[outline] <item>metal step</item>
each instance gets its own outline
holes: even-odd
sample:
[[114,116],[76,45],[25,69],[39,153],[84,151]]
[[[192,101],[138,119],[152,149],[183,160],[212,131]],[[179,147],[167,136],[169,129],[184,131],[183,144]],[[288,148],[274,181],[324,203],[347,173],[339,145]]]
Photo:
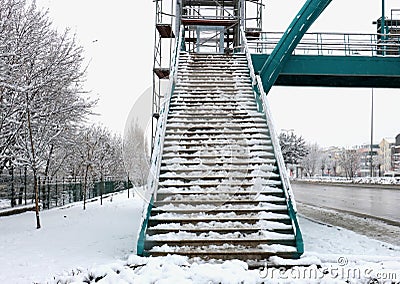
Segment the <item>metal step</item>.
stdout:
[[275,205],[276,207],[273,206],[265,208],[255,206],[241,209],[223,208],[218,207],[213,209],[180,209],[178,205],[176,208],[178,209],[169,209],[157,208],[157,207],[152,210],[152,214],[158,214],[167,212],[181,214],[189,214],[205,212],[222,213],[226,213],[234,211],[236,215],[242,215],[247,214],[253,212],[259,212],[267,210],[270,212],[281,214],[287,214],[287,207],[284,205]]
[[[261,263],[267,263],[267,260],[272,256],[277,256],[283,258],[292,258],[296,257],[296,247],[280,246],[276,246],[267,251],[265,248],[256,249],[251,247],[245,247],[238,249],[233,248],[229,250],[210,248],[203,248],[196,250],[190,248],[180,249],[165,249],[161,250],[153,249],[149,250],[148,253],[155,257],[158,256],[165,256],[169,254],[173,254],[182,255],[186,256],[190,258],[201,258],[205,260],[211,260],[215,259],[222,260],[230,260],[234,259],[241,260],[246,262],[250,261],[255,260],[261,261]],[[279,251],[279,249],[284,249],[284,251]]]
[[148,224],[149,228],[161,224],[175,223],[184,224],[194,224],[210,222],[216,221],[221,222],[238,222],[250,224],[257,224],[260,220],[264,220],[272,222],[278,222],[285,225],[291,225],[291,220],[289,217],[285,218],[273,218],[273,217],[261,219],[257,217],[252,218],[248,217],[232,217],[228,218],[228,217],[224,218],[216,216],[212,217],[194,218],[190,217],[184,218],[182,216],[178,216],[175,218],[163,218],[149,217]]
[[[285,197],[281,193],[278,197],[273,194],[259,194],[256,192],[243,195],[236,193],[231,192],[214,194],[211,192],[203,191],[198,191],[197,195],[194,193],[190,195],[184,194],[164,194],[162,200],[159,200],[154,203],[154,206],[175,205],[183,204],[190,205],[194,206],[203,204],[219,206],[222,204],[242,205],[257,206],[260,202],[272,204],[277,205],[285,205],[286,203]],[[214,184],[212,187],[216,187]]]
[[[184,165],[188,166],[195,165],[211,165],[209,166],[218,165],[223,165],[226,163],[223,161],[208,160],[202,159],[204,160],[189,158],[191,159],[178,158],[174,157],[172,158],[168,158],[162,159],[162,165],[167,166],[174,164]],[[266,164],[275,165],[277,161],[273,158],[268,158],[270,159],[264,158],[265,159],[260,158],[256,160],[254,159],[249,159],[247,160],[243,159],[239,160],[229,159],[229,164],[232,165],[259,165]],[[180,160],[177,162],[176,158]]]
[[154,247],[166,245],[171,246],[186,247],[190,247],[203,249],[204,246],[218,246],[229,245],[242,246],[255,247],[259,245],[275,245],[277,244],[294,247],[295,249],[295,242],[294,237],[291,239],[286,239],[282,238],[278,239],[268,238],[248,239],[249,238],[237,239],[230,238],[224,239],[198,239],[200,240],[190,239],[176,240],[172,239],[154,240],[150,237],[146,243],[145,248],[150,250]]
[[[210,228],[198,228],[194,227],[190,228],[182,228],[181,226],[177,227],[174,226],[168,227],[167,226],[163,228],[158,228],[154,227],[147,230],[147,235],[151,236],[158,234],[164,234],[173,232],[177,233],[181,231],[192,233],[199,234],[210,232]],[[263,228],[252,225],[254,224],[249,224],[249,227],[241,228],[233,227],[235,228],[218,228],[212,227],[212,231],[221,234],[226,234],[238,232],[244,234],[249,234],[256,233],[262,230],[267,230]],[[288,229],[273,229],[267,231],[270,231],[285,234],[291,234],[293,229],[292,230],[292,226],[288,225]]]
[[[184,119],[190,119],[194,124],[195,122],[204,120],[211,121],[217,119],[227,119],[227,116],[219,115],[212,115],[212,113],[206,114],[204,114],[201,116],[193,118],[193,116],[185,114],[173,114],[169,113],[168,115],[168,119],[172,119],[174,120],[179,118]],[[265,119],[263,115],[261,113],[257,112],[253,112],[251,115],[247,113],[231,113],[229,116],[230,121],[243,120],[243,121],[247,119]]]

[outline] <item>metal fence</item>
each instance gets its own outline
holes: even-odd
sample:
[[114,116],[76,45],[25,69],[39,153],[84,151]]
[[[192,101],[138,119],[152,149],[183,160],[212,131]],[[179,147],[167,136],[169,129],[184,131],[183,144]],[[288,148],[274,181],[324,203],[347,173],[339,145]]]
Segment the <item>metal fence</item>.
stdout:
[[[85,187],[83,177],[64,177],[51,179],[43,177],[38,177],[38,185],[39,193],[38,197],[43,209],[48,209],[83,200]],[[24,173],[4,175],[0,175],[0,209],[8,208],[23,205],[33,204],[35,199],[34,186],[33,177]],[[123,190],[132,186],[121,178],[111,177],[107,177],[102,180],[98,180],[88,179],[86,187],[86,198],[88,199]]]

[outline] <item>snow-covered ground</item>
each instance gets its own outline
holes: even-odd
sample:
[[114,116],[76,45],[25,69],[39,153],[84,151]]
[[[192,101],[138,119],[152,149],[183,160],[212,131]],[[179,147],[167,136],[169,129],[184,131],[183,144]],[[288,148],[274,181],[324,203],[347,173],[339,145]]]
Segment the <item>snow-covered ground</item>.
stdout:
[[321,177],[305,178],[297,179],[295,180],[307,182],[330,183],[356,184],[377,185],[399,185],[400,187],[400,178],[396,177],[359,177],[352,179],[350,179],[342,177],[333,177],[323,176],[325,177]]
[[282,283],[298,282],[303,283],[364,283],[376,279],[382,282],[369,283],[383,283],[400,282],[400,248],[392,245],[380,242],[341,228],[325,226],[300,217],[305,244],[306,252],[301,259],[293,262],[276,258],[270,260],[278,265],[296,264],[300,265],[286,270],[272,267],[261,270],[248,270],[245,263],[238,261],[229,261],[218,263],[189,262],[185,257],[173,256],[150,258],[143,258],[135,256],[136,238],[143,202],[139,196],[128,199],[125,191],[105,199],[102,207],[98,200],[88,204],[86,212],[82,210],[82,204],[78,203],[42,212],[41,216],[43,228],[36,231],[34,213],[30,212],[8,217],[0,217],[0,283],[165,283],[259,283],[263,282]]
[[103,206],[100,206],[100,201],[97,197],[94,202],[88,203],[85,212],[81,202],[71,204],[63,207],[40,212],[42,229],[36,231],[35,212],[29,212],[7,217],[0,217],[0,283],[32,283],[36,281],[42,281],[64,271],[70,271],[77,268],[110,263],[119,259],[124,259],[134,251],[136,240],[136,233],[139,227],[140,219],[139,213],[142,208],[143,201],[138,197],[128,199],[126,191],[103,200]]
[[0,199],[0,209],[10,207],[10,200],[6,199]]

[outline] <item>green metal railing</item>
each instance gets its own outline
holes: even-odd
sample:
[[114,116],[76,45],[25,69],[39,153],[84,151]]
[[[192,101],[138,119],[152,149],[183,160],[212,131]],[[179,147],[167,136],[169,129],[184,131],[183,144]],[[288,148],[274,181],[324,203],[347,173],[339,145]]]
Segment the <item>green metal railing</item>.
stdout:
[[[84,185],[83,177],[67,178],[60,177],[51,179],[39,176],[37,181],[38,191],[38,197],[43,209],[48,209],[79,201],[83,201],[85,188]],[[35,196],[34,187],[33,176],[27,175],[23,178],[10,179],[10,176],[1,175],[0,178],[0,199],[4,208],[25,205],[34,203]],[[106,177],[102,180],[88,180],[86,188],[86,198],[88,199],[123,190],[131,186],[122,177]]]
[[157,126],[154,147],[152,153],[150,169],[145,193],[143,197],[145,201],[142,213],[142,224],[140,233],[138,237],[137,248],[137,255],[143,255],[147,226],[153,204],[157,198],[157,192],[161,163],[167,119],[169,111],[170,101],[175,88],[177,77],[177,70],[179,63],[179,57],[180,51],[184,50],[184,30],[182,25],[174,50],[172,58],[170,77],[170,84],[167,92],[166,93],[162,109],[160,111],[160,115]]
[[[400,35],[367,34],[349,33],[306,33],[293,51],[292,55],[310,55],[333,56],[393,56],[400,57]],[[261,32],[259,37],[247,37],[249,49],[251,53],[256,53],[271,54],[283,35],[283,32]]]
[[304,244],[296,213],[297,212],[292,190],[286,170],[277,135],[274,128],[274,124],[272,120],[272,116],[266,96],[275,82],[286,63],[298,44],[301,40],[308,29],[326,8],[330,4],[331,0],[307,0],[302,8],[275,45],[268,58],[265,62],[258,75],[255,75],[245,34],[242,28],[242,38],[251,74],[257,102],[262,104],[263,111],[267,120],[268,125],[276,159],[286,199],[289,215],[292,221],[295,235],[297,253],[294,257],[299,257],[304,251]]
[[297,216],[297,211],[292,189],[286,169],[277,134],[275,130],[271,112],[267,99],[265,91],[264,91],[260,76],[256,76],[254,69],[244,30],[241,29],[242,40],[245,54],[246,54],[247,61],[254,92],[258,110],[264,114],[266,118],[270,135],[279,172],[283,186],[283,190],[285,195],[289,215],[292,221],[292,224],[295,231],[295,237],[297,253],[294,257],[298,257],[304,253],[304,244]]

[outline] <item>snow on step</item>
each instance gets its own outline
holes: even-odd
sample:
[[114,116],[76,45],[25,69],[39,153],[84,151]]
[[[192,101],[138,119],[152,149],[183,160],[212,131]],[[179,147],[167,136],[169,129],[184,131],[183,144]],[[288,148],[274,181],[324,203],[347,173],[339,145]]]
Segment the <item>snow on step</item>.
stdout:
[[228,255],[232,253],[236,255],[237,253],[244,252],[248,255],[263,254],[270,253],[285,252],[289,252],[293,253],[296,252],[296,248],[292,246],[286,246],[277,244],[271,245],[259,245],[255,248],[250,247],[246,246],[237,246],[229,244],[222,245],[212,245],[195,247],[185,246],[170,246],[166,245],[153,247],[150,251],[157,252],[164,252],[172,254],[175,253],[188,253],[188,254],[197,252],[199,254],[219,254]]
[[223,200],[232,200],[230,201],[239,200],[249,200],[269,202],[278,201],[284,202],[284,198],[266,195],[257,193],[257,194],[250,195],[252,194],[241,196],[237,196],[239,195],[232,196],[228,194],[198,194],[186,195],[176,194],[169,197],[167,197],[163,200],[164,202],[169,201],[195,201],[202,200],[206,201]]
[[[217,194],[226,193],[228,194],[233,192],[236,194],[257,194],[265,193],[263,194],[283,193],[282,189],[275,187],[263,185],[261,182],[256,185],[252,184],[250,187],[246,188],[242,186],[232,186],[228,185],[220,184],[215,187],[207,187],[208,194],[215,193],[219,193]],[[204,192],[204,188],[198,185],[193,186],[189,186],[184,188],[171,186],[169,187],[162,187],[158,189],[158,194],[166,193],[183,194],[193,194],[200,193]]]
[[263,261],[273,254],[283,257],[292,257],[296,250],[294,230],[288,211],[286,200],[277,166],[268,126],[264,114],[259,111],[254,95],[247,65],[247,60],[244,54],[225,55],[211,54],[191,54],[183,52],[180,57],[175,88],[171,98],[160,168],[157,196],[148,223],[146,234],[145,251],[154,256],[176,253],[194,257],[225,259],[235,259]]
[[216,208],[212,205],[208,204],[193,205],[189,204],[182,204],[176,205],[170,204],[162,206],[156,207],[157,211],[162,211],[179,212],[183,211],[188,212],[197,212],[195,211],[201,212],[206,210],[219,211],[224,211],[231,210],[229,211],[240,210],[250,211],[253,210],[265,210],[280,209],[278,210],[286,209],[286,207],[281,205],[277,205],[266,203],[260,203],[255,206],[241,205],[225,204]]
[[[170,185],[176,187],[184,187],[196,185],[205,186],[212,186],[214,187],[220,185],[218,184],[223,184],[227,186],[250,186],[254,184],[254,179],[250,180],[238,179],[227,177],[226,178],[220,181],[210,180],[196,179],[198,180],[188,180],[186,181],[169,179],[161,182],[158,184],[162,187],[168,186]],[[281,181],[269,179],[265,179],[263,182],[264,185],[281,185]]]
[[254,223],[250,223],[234,221],[226,221],[226,222],[218,220],[218,221],[203,222],[189,223],[182,224],[178,223],[161,223],[152,227],[152,229],[162,230],[165,229],[169,229],[171,230],[176,229],[188,231],[193,230],[200,230],[198,229],[210,230],[211,229],[215,231],[221,229],[233,229],[239,231],[243,229],[267,230],[271,231],[276,230],[291,230],[293,225],[289,225],[274,221],[263,220],[261,219]]
[[239,232],[229,233],[223,234],[211,231],[206,233],[197,234],[184,231],[176,232],[178,233],[173,232],[162,234],[150,236],[146,239],[151,240],[163,240],[167,242],[170,240],[204,240],[216,239],[221,240],[228,242],[229,240],[248,239],[259,240],[263,241],[274,240],[294,240],[294,237],[290,235],[277,233],[264,230],[260,230],[258,233],[243,234]]
[[183,221],[195,221],[199,219],[204,220],[245,220],[287,220],[290,218],[286,214],[282,214],[263,211],[259,212],[244,214],[238,214],[235,212],[227,212],[212,214],[208,210],[207,213],[202,212],[196,213],[181,214],[175,213],[161,213],[153,216],[152,221],[162,220],[161,221],[175,220],[179,219]]

